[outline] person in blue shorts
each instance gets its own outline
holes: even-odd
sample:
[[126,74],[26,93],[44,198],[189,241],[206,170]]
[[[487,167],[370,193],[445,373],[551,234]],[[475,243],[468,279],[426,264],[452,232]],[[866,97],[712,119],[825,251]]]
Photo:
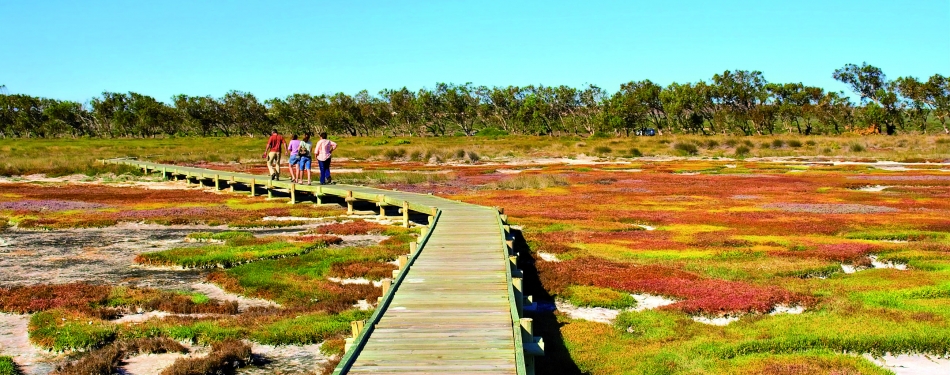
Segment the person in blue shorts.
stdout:
[[298,166],[297,165],[299,159],[298,152],[300,141],[297,134],[292,134],[292,140],[288,143],[287,148],[289,157],[288,164],[288,168],[291,178],[291,182],[295,183],[299,183],[297,173]]
[[311,166],[313,145],[310,141],[310,134],[305,134],[299,144],[298,153],[297,151],[298,158],[297,162],[298,168],[298,172],[297,177],[298,183],[302,183],[303,174],[306,170],[307,180],[307,184],[311,185]]

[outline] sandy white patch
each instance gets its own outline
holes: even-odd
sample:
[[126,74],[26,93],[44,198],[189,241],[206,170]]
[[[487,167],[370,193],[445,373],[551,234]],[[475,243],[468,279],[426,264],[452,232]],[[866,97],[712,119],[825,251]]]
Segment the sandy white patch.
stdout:
[[678,175],[691,176],[698,175],[701,173],[697,172],[682,172],[678,173],[672,173]]
[[203,357],[209,354],[211,348],[204,346],[193,346],[187,342],[180,343],[188,349],[188,353],[139,354],[124,360],[119,373],[126,375],[146,375],[159,374],[166,368],[170,366],[177,360],[181,358],[188,358]]
[[389,238],[389,236],[379,235],[365,234],[367,235],[342,235],[338,236],[345,242],[370,242],[379,243]]
[[868,257],[871,261],[873,267],[877,269],[888,268],[900,270],[907,270],[907,264],[896,263],[888,261],[884,262],[878,260],[878,256],[874,255],[869,255]]
[[636,226],[645,229],[643,230],[652,231],[657,229],[657,227],[643,224],[636,224]]
[[191,285],[192,289],[205,295],[212,299],[223,301],[236,301],[238,304],[238,310],[243,311],[252,307],[280,307],[280,305],[275,302],[263,299],[254,298],[250,298],[227,292],[218,286],[210,283],[196,283]]
[[164,318],[170,316],[180,317],[201,318],[216,315],[214,314],[179,314],[162,311],[148,311],[150,312],[145,312],[125,315],[117,319],[111,320],[111,322],[120,324],[125,323],[141,323],[153,318]]
[[887,355],[877,358],[865,353],[864,357],[874,363],[893,372],[897,375],[943,375],[950,374],[950,358],[919,354],[913,354]]
[[0,313],[0,354],[12,357],[15,363],[28,374],[33,373],[49,373],[53,368],[53,362],[63,356],[51,353],[34,346],[30,342],[28,336],[28,326],[31,315],[27,314],[12,314]]
[[866,186],[855,190],[858,190],[856,191],[869,192],[880,192],[888,188],[893,187],[891,186],[877,185],[873,185],[871,186]]
[[549,262],[560,262],[560,260],[555,254],[542,252],[538,252],[539,257],[543,260]]
[[772,311],[768,313],[771,315],[786,314],[790,314],[794,315],[801,314],[805,311],[805,307],[796,305],[794,306],[780,304],[774,306]]
[[714,317],[698,316],[694,316],[691,318],[695,321],[703,324],[719,326],[725,326],[733,322],[741,320],[739,316],[726,316]]
[[379,287],[382,285],[381,281],[372,281],[365,278],[348,278],[344,279],[333,277],[328,277],[327,280],[345,285],[350,284],[367,285],[371,284],[374,286]]
[[12,244],[10,241],[1,237],[0,238],[0,247],[4,247],[11,246]]
[[725,167],[726,168],[732,169],[737,168],[737,165],[733,164],[726,164]]
[[807,171],[805,170],[794,169],[787,171],[787,173],[803,173]]
[[310,218],[306,217],[284,216],[277,217],[275,216],[267,216],[262,219],[264,221],[324,221],[324,218]]
[[519,174],[523,172],[523,170],[515,169],[499,169],[495,171],[496,173],[505,174]]
[[353,305],[353,307],[360,309],[358,310],[366,311],[373,310],[374,306],[370,304],[367,300],[358,300],[357,304]]
[[320,344],[298,345],[285,345],[275,346],[252,343],[252,353],[263,358],[267,363],[259,367],[249,366],[238,371],[239,374],[251,375],[268,374],[312,374],[315,368],[319,368],[332,359],[320,353]]
[[630,294],[636,300],[637,304],[633,311],[638,311],[651,310],[678,302],[677,300],[667,298],[662,296],[643,293],[641,294]]
[[578,307],[566,302],[557,301],[556,304],[557,310],[567,315],[571,318],[607,324],[609,324],[614,321],[621,311],[617,310],[599,307]]
[[857,267],[853,265],[845,264],[841,264],[842,271],[846,274],[852,274],[856,273],[856,272],[864,269],[864,267]]

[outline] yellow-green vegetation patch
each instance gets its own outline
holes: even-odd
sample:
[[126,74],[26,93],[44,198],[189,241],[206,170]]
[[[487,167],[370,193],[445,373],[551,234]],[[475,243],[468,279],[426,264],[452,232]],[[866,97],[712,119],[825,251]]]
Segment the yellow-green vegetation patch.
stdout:
[[792,354],[757,354],[739,357],[723,362],[718,373],[732,375],[759,374],[763,375],[782,374],[851,374],[874,375],[893,375],[891,371],[882,368],[859,356],[837,353],[825,350],[813,350]]
[[371,311],[350,310],[339,314],[334,315],[323,313],[314,313],[295,316],[279,320],[253,328],[248,336],[255,342],[272,345],[302,345],[319,343],[350,329],[350,321],[365,320],[371,315]]
[[947,238],[947,233],[941,232],[913,230],[874,230],[872,231],[866,231],[846,233],[843,237],[850,239],[856,239],[876,241],[912,241],[935,240]]
[[[228,239],[225,243],[198,247],[188,247],[141,254],[136,257],[137,262],[150,265],[176,265],[188,268],[227,268],[257,260],[300,255],[327,246],[329,241],[339,242],[339,238],[327,236],[327,239],[309,243],[291,242],[279,237],[254,238],[237,232],[223,232],[219,237]],[[215,234],[198,234],[197,239],[205,238],[214,239]]]
[[85,315],[78,312],[61,309],[53,309],[34,314],[30,319],[28,328],[30,341],[41,348],[57,351],[91,349],[100,347],[109,343],[116,338],[117,330],[115,325],[97,318]]
[[19,369],[15,362],[13,361],[12,357],[6,356],[0,356],[0,375],[21,375],[22,373]]
[[197,241],[225,241],[239,239],[247,239],[255,237],[251,232],[241,231],[224,231],[222,232],[194,232],[187,235],[186,238]]
[[629,293],[619,292],[611,289],[591,286],[574,285],[567,288],[565,296],[570,303],[576,306],[587,307],[600,307],[614,309],[624,309],[636,306],[636,301]]

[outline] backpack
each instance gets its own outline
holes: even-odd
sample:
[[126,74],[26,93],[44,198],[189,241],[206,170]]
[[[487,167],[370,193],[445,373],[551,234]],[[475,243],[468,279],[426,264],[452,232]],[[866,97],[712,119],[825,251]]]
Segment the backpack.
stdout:
[[309,157],[310,153],[310,149],[306,147],[307,143],[301,142],[298,147],[297,156],[302,157]]

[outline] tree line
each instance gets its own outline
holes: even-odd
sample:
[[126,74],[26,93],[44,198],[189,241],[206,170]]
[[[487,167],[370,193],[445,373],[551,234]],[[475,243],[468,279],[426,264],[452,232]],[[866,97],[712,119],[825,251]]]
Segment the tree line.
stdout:
[[123,137],[264,135],[275,129],[285,133],[324,132],[354,136],[430,136],[495,134],[568,135],[604,135],[630,136],[651,129],[660,133],[759,135],[785,133],[812,134],[930,132],[950,133],[947,122],[950,111],[950,78],[936,74],[925,81],[909,76],[890,81],[880,68],[865,64],[849,64],[834,71],[833,78],[848,85],[857,98],[856,102],[844,93],[796,83],[771,83],[758,71],[735,70],[713,75],[712,80],[662,86],[648,80],[626,82],[614,93],[592,84],[582,88],[540,85],[492,87],[444,83],[414,91],[404,88],[383,90],[374,95],[364,90],[352,96],[344,93],[325,95],[296,94],[262,101],[250,92],[230,91],[222,97],[177,95],[168,104],[138,93],[105,92],[85,103],[15,94],[0,94],[0,137]]

